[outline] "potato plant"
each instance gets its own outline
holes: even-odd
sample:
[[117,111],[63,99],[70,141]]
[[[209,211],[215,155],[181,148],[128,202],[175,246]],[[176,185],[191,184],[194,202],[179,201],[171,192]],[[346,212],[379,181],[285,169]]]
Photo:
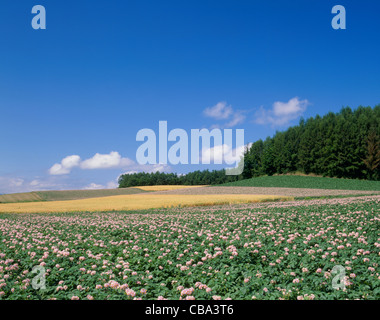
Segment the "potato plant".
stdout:
[[[0,214],[0,299],[113,299],[215,299],[296,299],[300,300],[325,299],[380,299],[380,276],[379,272],[380,252],[379,220],[380,196],[269,203],[213,207],[164,209],[135,212],[48,214]],[[335,266],[341,266],[340,272],[334,273]],[[42,272],[32,272],[37,265]],[[332,287],[334,282],[341,286],[337,289]]]

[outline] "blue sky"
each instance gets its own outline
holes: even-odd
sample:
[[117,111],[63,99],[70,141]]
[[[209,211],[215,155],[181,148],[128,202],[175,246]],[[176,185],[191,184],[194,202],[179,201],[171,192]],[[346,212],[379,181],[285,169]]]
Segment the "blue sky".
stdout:
[[[158,121],[167,120],[169,129],[211,128],[215,126],[244,129],[246,144],[298,123],[300,116],[307,117],[339,111],[342,106],[374,106],[380,103],[380,3],[376,1],[196,1],[120,1],[22,0],[3,3],[0,21],[0,146],[0,193],[50,189],[72,189],[114,187],[119,174],[130,171],[163,170],[181,173],[220,166],[190,165],[144,167],[136,163],[136,150],[141,143],[136,141],[136,133],[143,128],[158,130]],[[37,4],[46,6],[47,30],[33,30],[31,8]],[[333,30],[331,8],[338,4],[346,6],[347,30]],[[61,162],[64,158],[70,169],[66,170]],[[58,171],[50,170],[56,164],[61,165]]]

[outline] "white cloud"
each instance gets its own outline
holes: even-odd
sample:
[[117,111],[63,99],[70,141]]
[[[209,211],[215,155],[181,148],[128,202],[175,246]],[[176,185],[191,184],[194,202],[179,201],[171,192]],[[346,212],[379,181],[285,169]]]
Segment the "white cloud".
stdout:
[[203,112],[203,114],[207,117],[214,118],[212,119],[219,120],[229,120],[228,122],[223,125],[218,125],[214,124],[211,128],[229,127],[233,127],[244,122],[245,118],[246,118],[243,111],[234,111],[231,105],[227,105],[227,103],[222,101],[223,102],[218,102],[215,106],[206,108]]
[[246,117],[240,112],[235,112],[232,119],[226,124],[223,126],[228,127],[233,127],[239,124],[243,123]]
[[20,187],[24,184],[24,180],[20,178],[10,178],[8,181],[9,186],[12,187]]
[[83,169],[100,169],[113,168],[124,167],[132,165],[134,162],[131,160],[127,158],[122,158],[120,154],[114,151],[109,154],[102,154],[96,153],[92,158],[85,160],[81,162],[80,167]]
[[170,166],[169,166],[165,164],[156,164],[149,167],[148,168],[148,172],[161,172],[170,171]]
[[274,102],[271,110],[267,110],[261,106],[259,110],[256,113],[255,122],[259,124],[270,124],[273,126],[281,126],[289,124],[289,122],[301,116],[305,112],[308,105],[310,105],[309,100],[301,100],[300,101],[298,97],[294,97],[287,102],[282,102],[278,101]]
[[43,188],[47,188],[55,185],[50,182],[44,181],[38,180],[40,179],[36,179],[29,182],[29,186],[39,189]]
[[228,152],[230,148],[227,144],[225,144],[216,146],[210,148],[202,149],[201,156],[202,163],[211,163],[213,162],[218,164],[222,164],[224,159],[224,155]]
[[0,176],[0,194],[5,194],[25,192],[48,190],[75,190],[84,189],[88,190],[93,189],[113,189],[119,187],[116,178],[104,184],[94,183],[87,184],[82,180],[78,180],[62,175],[52,175],[44,177],[36,176],[27,178],[4,176]]
[[306,110],[307,105],[309,104],[308,100],[302,100],[300,101],[298,97],[296,97],[291,99],[286,103],[285,103],[278,101],[273,104],[273,111],[275,116],[279,117],[283,116],[287,117],[289,116],[298,115],[302,113]]
[[153,165],[138,165],[131,168],[132,170],[127,171],[121,174],[116,180],[118,181],[119,177],[124,174],[133,174],[141,172],[151,173],[160,172],[169,172],[171,171],[171,167],[169,165],[163,164],[155,164]]
[[219,120],[228,119],[233,112],[231,105],[227,106],[226,102],[218,102],[215,106],[206,108],[203,112],[205,116],[213,118]]
[[65,158],[59,163],[54,164],[49,170],[50,175],[60,175],[69,174],[74,167],[78,167],[82,169],[98,169],[119,168],[123,168],[134,165],[134,161],[128,158],[122,158],[118,152],[113,151],[108,154],[101,154],[97,153],[91,158],[81,161],[81,158],[77,155],[72,155]]
[[5,194],[17,192],[23,192],[23,188],[25,188],[24,183],[24,179],[11,177],[1,177],[0,175],[0,194]]
[[72,168],[79,166],[80,162],[80,157],[77,155],[73,155],[65,157],[60,163],[58,163],[54,164],[49,170],[50,175],[61,175],[70,173]]
[[0,178],[0,194],[3,193],[7,194],[10,193],[15,193],[35,191],[53,189],[59,189],[63,187],[63,185],[59,184],[55,181],[55,177],[50,177],[47,179],[41,179],[36,177],[33,179],[14,177],[10,177],[4,176]]
[[131,171],[127,171],[122,174],[135,174],[139,172],[140,171],[133,170],[129,170]]
[[119,175],[116,180],[110,181],[104,186],[102,185],[91,184],[86,187],[94,186],[92,187],[97,187],[100,189],[113,189],[118,188],[119,184],[118,183],[120,176],[124,175],[125,174],[135,174],[141,172],[151,173],[160,172],[170,172],[172,168],[168,165],[164,164],[157,164],[153,165],[138,165],[134,166],[132,170],[127,171]]
[[31,186],[35,186],[39,185],[40,181],[38,180],[34,180],[30,182],[29,185]]
[[251,144],[250,144],[233,149],[229,145],[225,144],[216,146],[210,148],[202,149],[201,158],[202,163],[210,161],[210,163],[220,164],[224,163],[231,164],[240,162],[240,157],[243,156],[245,148],[250,148]]
[[90,184],[84,187],[83,186],[83,190],[93,190],[100,189],[104,189],[106,188],[102,185],[94,183],[90,183]]
[[83,189],[87,190],[100,189],[114,189],[118,188],[118,184],[117,181],[109,181],[106,185],[96,184],[97,183],[92,183],[83,188]]
[[118,183],[115,181],[110,181],[105,185],[93,183],[91,183],[81,189],[85,190],[89,190],[106,189],[114,189],[118,188]]
[[[133,167],[132,170],[127,171],[119,175],[116,180],[118,182],[118,181],[121,176],[125,174],[135,174],[141,172],[151,173],[160,172],[170,172],[173,170],[172,169],[169,165],[163,164],[157,164],[153,165],[138,165]],[[119,184],[117,182],[117,187],[118,185]]]
[[118,188],[119,185],[118,184],[116,181],[111,181],[107,183],[106,188],[109,189],[113,189]]

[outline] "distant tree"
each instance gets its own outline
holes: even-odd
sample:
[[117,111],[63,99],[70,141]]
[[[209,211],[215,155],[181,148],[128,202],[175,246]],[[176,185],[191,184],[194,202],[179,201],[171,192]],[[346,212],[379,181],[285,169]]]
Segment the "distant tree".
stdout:
[[251,147],[246,149],[244,155],[244,168],[242,174],[242,179],[246,179],[259,176],[264,174],[262,163],[263,151],[263,142],[261,139],[253,143]]
[[380,163],[380,143],[379,138],[376,133],[375,130],[371,130],[367,138],[367,154],[366,158],[363,159],[363,161],[366,166],[368,170],[369,178],[374,178],[376,170],[379,167]]
[[276,174],[275,159],[274,149],[273,140],[275,140],[269,137],[264,141],[263,146],[263,155],[262,160],[263,172],[268,175],[273,175],[275,172]]

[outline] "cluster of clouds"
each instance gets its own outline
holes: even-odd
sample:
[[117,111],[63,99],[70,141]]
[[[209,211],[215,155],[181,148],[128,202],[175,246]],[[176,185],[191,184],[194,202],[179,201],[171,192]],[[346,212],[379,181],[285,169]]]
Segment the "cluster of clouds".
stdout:
[[[146,165],[139,165],[129,158],[123,157],[117,151],[113,151],[108,154],[103,154],[97,153],[92,157],[84,160],[83,161],[79,155],[70,155],[62,159],[60,163],[55,163],[49,170],[49,174],[52,176],[61,176],[70,174],[73,169],[76,168],[84,170],[105,169],[130,169],[122,174],[133,174],[141,171],[150,172],[162,172],[171,170],[170,166],[164,164]],[[120,175],[117,179],[104,184],[95,183],[93,182],[81,188],[85,190],[104,189],[113,189],[118,187],[118,181]]]
[[170,166],[166,164],[155,164],[151,165],[142,165],[136,166],[131,170],[125,172],[122,174],[132,174],[140,172],[152,173],[159,172],[168,172],[172,170]]
[[54,164],[49,170],[49,175],[62,175],[69,174],[73,168],[88,169],[100,169],[119,168],[123,168],[134,165],[135,163],[134,161],[128,158],[124,158],[117,152],[113,151],[108,154],[101,154],[97,153],[91,158],[82,161],[79,155],[71,155],[66,157],[59,163]]
[[[148,172],[171,172],[170,166],[162,164],[150,165],[141,165],[128,158],[121,156],[117,151],[113,151],[107,154],[96,153],[93,157],[82,160],[79,155],[70,155],[65,157],[58,163],[56,163],[48,169],[49,176],[44,178],[27,179],[11,177],[0,177],[0,193],[23,192],[54,189],[58,190],[74,188],[72,183],[67,184],[63,178],[71,173],[74,168],[82,170],[107,169],[119,169],[126,174],[130,174],[143,171]],[[297,97],[295,97],[286,102],[278,101],[274,102],[271,108],[267,109],[262,106],[256,111],[252,122],[261,125],[271,125],[272,127],[288,125],[292,121],[303,115],[310,103],[307,99],[301,100]],[[212,128],[231,128],[244,123],[250,110],[236,110],[230,105],[223,101],[203,110],[203,115],[216,121]],[[201,150],[201,163],[208,163],[203,161],[205,160],[216,164],[224,162],[229,164],[234,162],[242,156],[248,145],[233,149],[228,145],[224,144]],[[80,187],[82,189],[103,189],[116,188],[118,185],[118,179],[103,184],[93,183]]]
[[0,176],[0,193],[11,193],[26,192],[44,190],[55,189],[60,188],[63,186],[55,183],[52,179],[43,179],[39,178],[29,179],[17,177]]
[[82,188],[84,190],[88,190],[105,189],[114,189],[118,187],[118,183],[115,181],[111,181],[104,185],[95,183],[91,183]]
[[215,119],[220,121],[221,120],[226,122],[221,125],[213,125],[214,128],[218,127],[219,128],[231,128],[243,123],[246,118],[245,114],[244,116],[245,111],[238,110],[234,110],[231,105],[227,105],[227,102],[222,101],[211,107],[206,108],[203,112],[204,116]]
[[249,143],[249,144],[235,148],[231,148],[231,146],[227,144],[220,145],[208,148],[202,149],[201,156],[202,161],[208,161],[212,163],[218,163],[222,164],[224,162],[228,164],[237,164],[247,148],[249,149],[252,144],[253,143]]
[[291,121],[296,119],[302,115],[310,104],[307,99],[301,100],[297,97],[295,97],[286,102],[277,101],[273,103],[272,109],[267,110],[262,105],[256,113],[254,122],[258,124],[270,124],[273,126],[281,126],[288,125]]
[[[295,97],[286,102],[278,101],[274,102],[270,109],[266,109],[262,106],[256,111],[252,122],[261,125],[270,125],[273,127],[290,125],[289,124],[294,120],[303,115],[307,108],[310,104],[308,100],[300,100],[299,97]],[[246,119],[246,116],[251,110],[236,110],[230,105],[223,101],[221,101],[214,105],[203,110],[203,115],[219,122],[225,122],[221,124],[215,124],[210,128],[231,128],[243,123]],[[202,160],[215,163],[222,163],[222,161],[229,163],[236,162],[243,154],[245,149],[250,147],[251,144],[241,147],[233,149],[228,145],[224,144],[202,150],[201,156]]]
[[2,194],[37,191],[50,190],[65,190],[82,189],[86,190],[97,189],[113,189],[118,187],[117,180],[113,181],[110,181],[103,185],[104,184],[91,183],[83,187],[83,184],[79,183],[74,180],[63,180],[60,178],[50,176],[52,177],[42,177],[35,179],[20,178],[8,177],[0,177],[0,194]]
[[[262,106],[259,107],[254,116],[253,122],[262,125],[271,125],[272,127],[289,125],[291,121],[295,120],[302,115],[310,104],[307,99],[301,100],[297,97],[295,97],[286,102],[279,101],[273,102],[272,108],[267,109]],[[212,128],[231,128],[243,123],[247,119],[246,114],[250,112],[250,110],[234,110],[232,106],[223,101],[222,101],[211,107],[204,109],[203,114],[205,116],[213,119],[217,121],[223,121],[223,124],[214,124]]]
[[[141,165],[137,164],[131,159],[123,157],[116,151],[113,151],[108,154],[103,154],[97,153],[92,157],[83,161],[79,155],[70,155],[62,159],[60,163],[55,163],[49,170],[49,174],[53,176],[57,176],[70,174],[75,167],[83,170],[104,169],[125,169],[124,174],[131,174],[143,171],[148,172],[167,172],[172,170],[168,165],[159,164],[153,165]],[[257,110],[254,116],[253,123],[264,125],[281,126],[288,125],[289,123],[302,115],[310,104],[308,100],[300,100],[297,96],[286,102],[278,101],[274,102],[270,109],[266,109],[262,106]],[[246,114],[250,112],[249,110],[236,110],[224,100],[214,105],[203,110],[203,116],[219,121],[219,124],[214,124],[212,128],[231,128],[243,123],[246,119]],[[201,159],[204,164],[204,160],[214,163],[232,163],[238,159],[243,155],[245,148],[250,147],[248,145],[233,149],[228,145],[224,144],[201,150]],[[117,187],[117,180],[103,184],[92,183],[84,187],[84,189],[96,189],[113,188]],[[18,180],[16,180],[11,183],[15,185],[22,183]]]
[[[85,190],[102,189],[113,189],[118,187],[118,181],[120,174],[116,179],[103,183],[94,182],[86,184],[83,183],[83,179],[79,179],[67,176],[71,171],[72,168],[79,167],[85,162],[82,168],[90,169],[119,168],[131,164],[120,157],[120,161],[117,162],[112,160],[108,157],[100,157],[95,155],[92,159],[97,160],[87,162],[78,160],[77,156],[70,156],[66,157],[61,161],[60,174],[53,174],[58,171],[51,171],[54,173],[48,176],[28,178],[24,178],[7,176],[0,176],[0,194],[26,192],[48,190],[68,190],[81,189]],[[150,165],[141,165],[133,164],[128,171],[123,172],[122,174],[130,174],[142,171],[149,172],[171,172],[171,166],[162,164]],[[119,158],[112,154],[111,158]],[[103,160],[108,158],[109,162]],[[54,167],[54,169],[57,170],[58,166]]]
[[79,189],[89,190],[96,189],[113,189],[118,187],[118,180],[120,176],[113,180],[102,184],[94,182],[84,185],[82,179],[73,178],[68,176],[75,167],[82,170],[107,169],[120,169],[123,174],[130,174],[143,171],[148,172],[171,172],[171,166],[163,164],[149,165],[142,165],[136,164],[133,160],[121,156],[118,152],[113,151],[108,154],[102,154],[96,153],[93,157],[83,160],[77,155],[69,155],[62,159],[59,163],[55,163],[48,171],[49,175],[42,177],[25,178],[5,176],[0,176],[0,194],[5,193],[13,193],[46,190],[56,190]]
[[164,172],[171,171],[171,170],[170,166],[162,164],[156,164],[154,165],[141,165],[135,170],[130,170],[125,172],[121,174],[113,181],[111,181],[104,185],[95,183],[91,183],[86,186],[83,188],[84,190],[105,189],[114,189],[118,187],[118,181],[121,175],[126,174],[133,174],[142,171],[150,173],[153,172]]

